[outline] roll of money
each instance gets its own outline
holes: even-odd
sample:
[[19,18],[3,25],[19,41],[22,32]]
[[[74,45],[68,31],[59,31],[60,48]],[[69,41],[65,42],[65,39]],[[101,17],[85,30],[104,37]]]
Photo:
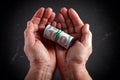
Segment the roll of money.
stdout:
[[44,31],[43,36],[44,38],[48,39],[57,43],[63,47],[67,49],[70,47],[73,40],[73,37],[70,35],[61,30],[58,29],[53,26],[49,25],[47,25]]

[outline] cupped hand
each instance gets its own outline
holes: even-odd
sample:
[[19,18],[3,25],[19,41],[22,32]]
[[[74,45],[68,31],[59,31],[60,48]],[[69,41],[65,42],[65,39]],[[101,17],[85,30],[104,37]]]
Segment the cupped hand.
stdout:
[[30,66],[49,66],[52,71],[54,71],[55,70],[56,62],[55,48],[54,43],[51,43],[53,42],[47,40],[44,38],[43,37],[43,31],[46,25],[49,24],[53,25],[54,26],[57,24],[55,23],[57,22],[53,21],[55,17],[55,13],[53,12],[51,8],[40,8],[34,15],[32,19],[31,20],[27,22],[27,27],[24,32],[24,36],[25,40],[24,50],[28,59],[30,62]]
[[57,28],[61,29],[67,33],[73,36],[75,40],[74,44],[68,49],[65,49],[61,47],[58,45],[56,45],[56,51],[58,67],[59,67],[60,71],[64,78],[66,75],[67,77],[71,77],[65,74],[70,74],[70,70],[71,72],[72,68],[74,68],[78,66],[85,66],[86,62],[90,55],[92,51],[92,35],[89,29],[89,25],[88,24],[84,24],[74,9],[70,8],[71,9],[62,8],[59,14],[58,13],[58,18],[59,22],[57,26]]

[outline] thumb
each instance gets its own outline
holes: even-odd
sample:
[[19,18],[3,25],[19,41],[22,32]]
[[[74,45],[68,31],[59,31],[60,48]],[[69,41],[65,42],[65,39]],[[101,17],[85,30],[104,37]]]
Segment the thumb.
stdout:
[[90,30],[89,29],[89,24],[85,24],[82,28],[82,32],[81,43],[85,45],[86,46],[92,46],[92,34]]
[[34,34],[34,30],[33,23],[30,21],[27,22],[27,27],[24,32],[25,44],[26,45],[27,44],[28,45],[32,45],[33,44],[35,40],[33,39],[35,39]]

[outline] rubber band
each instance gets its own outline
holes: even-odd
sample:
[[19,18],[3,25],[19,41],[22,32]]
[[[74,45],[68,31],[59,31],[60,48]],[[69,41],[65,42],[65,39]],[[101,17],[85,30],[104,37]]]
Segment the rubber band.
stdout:
[[55,37],[54,41],[57,41],[60,36],[60,35],[62,31],[63,30],[58,30],[55,35]]

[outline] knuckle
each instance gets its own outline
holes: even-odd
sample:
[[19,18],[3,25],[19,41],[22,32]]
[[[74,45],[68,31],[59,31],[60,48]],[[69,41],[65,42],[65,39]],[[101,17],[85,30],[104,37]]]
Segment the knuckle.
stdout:
[[26,54],[27,50],[26,46],[24,46],[24,47],[24,51]]
[[28,48],[31,48],[27,45],[25,45],[24,48],[24,52],[27,53],[31,50]]
[[92,48],[91,46],[88,46],[88,51],[91,55],[93,49]]
[[26,28],[24,31],[24,35],[26,35]]
[[92,37],[92,33],[93,32],[89,31],[89,36]]
[[24,51],[27,52],[28,47],[25,45],[24,47]]
[[27,28],[24,32],[24,36],[27,36],[29,34],[29,30]]
[[49,18],[43,18],[41,22],[41,23],[45,24],[43,23],[47,23],[48,19]]

